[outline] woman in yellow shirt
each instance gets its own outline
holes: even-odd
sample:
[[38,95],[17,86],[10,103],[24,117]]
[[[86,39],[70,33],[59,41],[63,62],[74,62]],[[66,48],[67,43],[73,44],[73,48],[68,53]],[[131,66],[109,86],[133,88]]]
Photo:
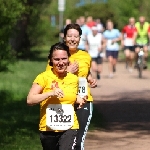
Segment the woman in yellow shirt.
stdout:
[[[97,84],[95,79],[92,79],[91,75],[90,74],[91,62],[91,58],[89,54],[86,51],[78,50],[78,48],[77,48],[80,41],[80,36],[82,35],[82,31],[79,25],[77,24],[69,24],[65,27],[64,32],[64,41],[69,48],[69,51],[71,55],[69,58],[70,63],[67,69],[67,71],[72,73],[78,76],[78,77],[82,77],[85,78],[90,85],[92,87],[96,87]],[[90,89],[87,85],[88,95],[88,99],[86,104],[84,104],[82,108],[76,110],[77,117],[79,122],[79,128],[78,132],[77,141],[76,150],[82,150],[84,149],[84,145],[85,137],[87,133],[88,127],[90,123],[92,116],[93,106],[93,102],[92,104],[93,99],[90,90]],[[46,70],[48,70],[50,69],[49,65],[48,64]],[[80,89],[80,86],[79,87]]]
[[35,79],[27,97],[27,104],[30,105],[40,104],[40,121],[39,126],[41,143],[42,143],[43,150],[71,150],[75,145],[75,141],[77,133],[77,129],[79,128],[78,122],[76,114],[74,110],[74,104],[76,101],[78,90],[78,77],[75,75],[66,71],[69,62],[69,58],[70,54],[69,51],[69,47],[62,43],[57,43],[51,47],[50,52],[48,57],[49,59],[49,64],[52,68],[40,74]]

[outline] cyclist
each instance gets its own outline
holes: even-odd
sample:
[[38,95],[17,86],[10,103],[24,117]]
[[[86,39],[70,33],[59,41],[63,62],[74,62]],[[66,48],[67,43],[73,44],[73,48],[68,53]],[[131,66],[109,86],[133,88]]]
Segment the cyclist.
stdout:
[[136,54],[135,56],[136,60],[135,58],[136,63],[135,67],[137,67],[137,61],[138,53],[141,47],[142,49],[143,47],[144,55],[144,64],[143,69],[147,69],[146,60],[147,62],[148,54],[148,45],[150,37],[150,27],[149,23],[145,21],[145,17],[144,16],[140,16],[139,18],[139,22],[138,22],[135,24],[137,31],[135,35],[136,41],[136,46],[135,50]]
[[129,72],[132,72],[132,68],[134,68],[132,66],[134,58],[135,52],[135,32],[137,31],[135,25],[135,19],[136,18],[133,17],[129,18],[129,24],[124,26],[124,28],[122,30],[122,43],[121,41],[123,48],[124,46],[124,51],[126,58],[126,66],[129,70]]

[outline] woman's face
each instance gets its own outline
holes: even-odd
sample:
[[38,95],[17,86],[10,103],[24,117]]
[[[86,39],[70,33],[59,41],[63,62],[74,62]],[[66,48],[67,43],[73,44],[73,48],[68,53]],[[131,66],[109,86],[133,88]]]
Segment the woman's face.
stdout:
[[112,30],[113,28],[113,23],[112,22],[108,22],[107,24],[107,28],[108,30]]
[[63,50],[56,50],[53,52],[52,59],[53,60],[51,60],[53,64],[53,69],[57,74],[61,74],[65,73],[69,62],[69,58],[67,52]]
[[66,37],[64,37],[64,41],[65,40],[67,46],[68,46],[70,51],[76,51],[77,48],[80,41],[80,37],[79,32],[75,29],[69,29],[67,32]]

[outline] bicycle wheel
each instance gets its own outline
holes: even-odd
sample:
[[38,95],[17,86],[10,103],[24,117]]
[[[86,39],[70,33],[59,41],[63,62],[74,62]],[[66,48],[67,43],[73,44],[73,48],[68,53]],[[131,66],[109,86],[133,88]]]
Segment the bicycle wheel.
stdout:
[[139,56],[138,65],[139,77],[140,78],[142,78],[143,65],[143,56]]

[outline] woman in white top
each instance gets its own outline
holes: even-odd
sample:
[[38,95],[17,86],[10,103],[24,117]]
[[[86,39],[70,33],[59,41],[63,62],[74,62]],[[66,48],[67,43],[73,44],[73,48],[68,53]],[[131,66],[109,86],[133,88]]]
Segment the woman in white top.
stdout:
[[103,37],[101,33],[98,33],[98,28],[95,26],[94,26],[92,28],[91,27],[92,33],[87,36],[87,50],[90,55],[92,59],[91,68],[91,72],[94,78],[100,79],[100,74],[102,71],[103,54],[102,52],[103,48],[102,43],[103,45]]

